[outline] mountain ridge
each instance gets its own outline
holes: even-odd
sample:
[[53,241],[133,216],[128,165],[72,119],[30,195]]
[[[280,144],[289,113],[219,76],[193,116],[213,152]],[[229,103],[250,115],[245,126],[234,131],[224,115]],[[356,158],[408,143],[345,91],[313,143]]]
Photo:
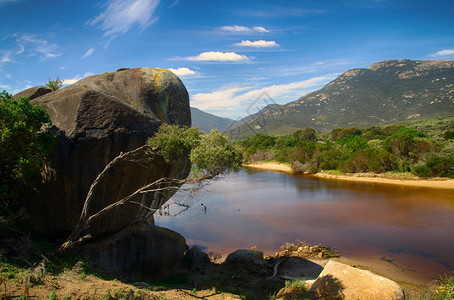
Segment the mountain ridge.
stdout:
[[226,131],[227,135],[235,139],[260,133],[277,134],[283,134],[303,128],[311,127],[319,131],[328,131],[336,127],[349,127],[353,126],[364,127],[394,123],[412,119],[435,117],[445,117],[454,115],[454,61],[448,60],[418,60],[401,59],[397,60],[386,60],[372,64],[367,68],[350,69],[344,72],[335,79],[322,88],[299,98],[299,99],[269,110],[260,115],[260,119],[256,118],[243,123],[234,130]]

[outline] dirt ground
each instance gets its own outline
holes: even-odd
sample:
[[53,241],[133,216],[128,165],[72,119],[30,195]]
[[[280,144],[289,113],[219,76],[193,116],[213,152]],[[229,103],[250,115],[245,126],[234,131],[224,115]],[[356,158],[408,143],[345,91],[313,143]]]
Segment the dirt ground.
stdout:
[[[273,256],[266,257],[264,263],[259,265],[226,264],[218,257],[211,257],[212,261],[208,264],[196,265],[183,265],[179,273],[174,277],[165,282],[157,283],[131,282],[122,282],[116,279],[101,278],[93,275],[86,275],[82,268],[76,264],[72,269],[66,269],[57,275],[48,275],[40,276],[38,280],[28,274],[16,274],[14,278],[8,278],[6,270],[0,270],[0,299],[157,299],[161,300],[180,299],[293,299],[311,299],[311,295],[307,292],[301,293],[286,285],[290,282],[303,279],[310,285],[317,277],[333,254],[328,247],[307,245],[301,244],[288,244]],[[409,299],[418,299],[424,294],[424,287],[399,282]]]

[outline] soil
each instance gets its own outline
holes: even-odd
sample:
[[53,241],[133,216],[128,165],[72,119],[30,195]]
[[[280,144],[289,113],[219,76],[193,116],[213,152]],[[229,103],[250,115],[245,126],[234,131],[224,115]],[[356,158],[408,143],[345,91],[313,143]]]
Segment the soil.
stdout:
[[[327,247],[301,244],[290,244],[283,247],[281,251],[272,256],[265,258],[265,262],[259,268],[240,265],[234,265],[217,261],[202,265],[184,265],[176,276],[165,282],[157,283],[131,282],[122,282],[116,279],[101,278],[93,275],[85,275],[81,268],[76,266],[71,270],[67,269],[56,276],[50,275],[45,275],[37,280],[20,274],[14,279],[8,279],[4,271],[0,272],[3,276],[0,280],[0,299],[7,299],[118,299],[262,299],[290,299],[295,296],[299,299],[307,299],[311,297],[309,293],[287,286],[286,281],[304,280],[310,285],[316,278],[333,254]],[[418,298],[422,296],[426,287],[418,286],[399,282],[407,295]]]

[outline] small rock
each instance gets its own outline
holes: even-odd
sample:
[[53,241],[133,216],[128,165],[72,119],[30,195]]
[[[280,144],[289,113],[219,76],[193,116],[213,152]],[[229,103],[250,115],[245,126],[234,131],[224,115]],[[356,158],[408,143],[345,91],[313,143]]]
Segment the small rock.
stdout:
[[198,268],[211,262],[209,257],[206,253],[202,251],[200,247],[193,245],[187,252],[184,259],[189,265],[189,266],[193,267]]
[[391,280],[364,270],[357,269],[341,263],[330,260],[311,287],[309,291],[314,293],[319,297],[329,299],[366,299],[370,300],[401,299],[405,298],[403,290],[398,284]]
[[235,265],[241,269],[245,271],[257,272],[258,273],[263,269],[265,261],[264,262],[263,252],[259,251],[247,250],[243,249],[239,249],[232,253],[227,256],[225,263]]

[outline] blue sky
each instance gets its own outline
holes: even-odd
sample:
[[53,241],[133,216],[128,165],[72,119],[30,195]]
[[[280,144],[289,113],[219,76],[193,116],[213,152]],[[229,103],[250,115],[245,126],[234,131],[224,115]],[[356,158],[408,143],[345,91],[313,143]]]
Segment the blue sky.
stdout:
[[40,85],[58,76],[68,84],[89,75],[112,71],[126,67],[156,67],[170,69],[181,77],[189,92],[192,106],[217,115],[237,119],[250,113],[269,102],[283,104],[322,87],[345,70],[353,68],[364,68],[373,63],[387,59],[454,59],[454,0],[421,1],[417,0],[339,0],[335,1],[275,0],[246,1],[222,0],[110,0],[103,1],[83,0],[0,0],[0,90],[4,89],[13,94],[32,86]]

